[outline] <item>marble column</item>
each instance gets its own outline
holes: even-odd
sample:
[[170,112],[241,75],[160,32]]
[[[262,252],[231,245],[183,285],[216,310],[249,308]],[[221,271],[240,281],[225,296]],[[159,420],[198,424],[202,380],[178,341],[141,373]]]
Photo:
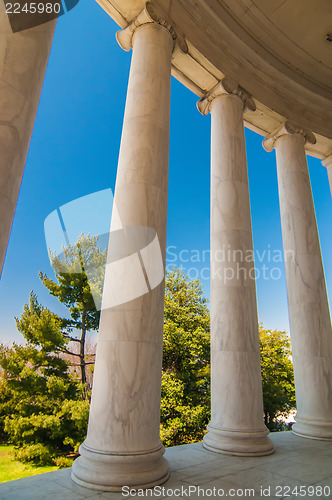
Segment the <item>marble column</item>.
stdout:
[[286,123],[263,141],[264,148],[270,152],[275,147],[276,155],[282,230],[290,323],[297,406],[296,422],[293,426],[293,433],[306,438],[332,440],[332,336],[330,315],[312,194],[305,152],[305,142],[315,143],[315,138],[312,132],[303,129],[288,120]]
[[167,461],[163,458],[164,450],[159,437],[164,299],[164,274],[166,239],[171,63],[172,50],[179,41],[170,21],[148,3],[143,11],[117,38],[123,48],[133,50],[118,167],[111,227],[108,261],[106,271],[87,438],[80,448],[80,456],[73,464],[72,478],[76,483],[97,490],[116,491],[125,485],[138,488],[150,487],[165,482],[169,475]]
[[268,437],[269,432],[264,423],[259,341],[251,219],[243,118],[243,111],[245,107],[255,111],[255,103],[247,92],[229,79],[225,79],[198,103],[198,109],[204,114],[211,113],[211,312],[211,420],[208,426],[208,432],[204,437],[204,447],[211,451],[235,455],[256,456],[272,454],[274,450],[272,441]]
[[0,156],[0,274],[1,274],[14,215],[28,150],[36,114],[54,32],[56,21],[48,22],[37,27],[13,33],[5,10],[4,2],[0,2]]
[[331,194],[332,197],[332,154],[331,154],[322,161],[323,167],[324,165],[327,169],[328,176],[330,188]]

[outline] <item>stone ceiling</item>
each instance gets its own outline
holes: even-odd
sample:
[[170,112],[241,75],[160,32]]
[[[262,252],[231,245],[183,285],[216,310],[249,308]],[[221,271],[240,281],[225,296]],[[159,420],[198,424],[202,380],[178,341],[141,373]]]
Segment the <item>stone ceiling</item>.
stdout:
[[[200,98],[224,76],[230,77],[251,93],[256,102],[257,112],[246,111],[244,118],[247,126],[264,136],[276,129],[285,119],[290,119],[302,126],[313,130],[317,139],[316,145],[307,145],[307,153],[322,159],[332,153],[332,43],[325,39],[328,34],[332,35],[332,0],[153,0],[153,4],[158,4],[185,37],[189,48],[188,55],[179,51],[174,54],[172,74]],[[144,7],[144,0],[97,0],[106,12],[124,29]]]

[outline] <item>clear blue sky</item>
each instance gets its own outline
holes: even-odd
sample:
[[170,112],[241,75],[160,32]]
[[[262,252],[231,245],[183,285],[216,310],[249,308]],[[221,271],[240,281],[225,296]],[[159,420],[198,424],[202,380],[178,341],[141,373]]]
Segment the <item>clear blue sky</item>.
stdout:
[[[52,275],[44,235],[44,221],[50,213],[68,202],[97,191],[114,187],[131,54],[123,51],[116,43],[115,34],[118,28],[95,1],[80,0],[79,4],[70,12],[61,17],[58,22],[28,157],[0,286],[0,341],[19,340],[13,317],[20,315],[31,289],[36,292],[41,303],[55,312],[64,313],[61,305],[45,291],[38,278],[38,270]],[[196,109],[197,97],[172,78],[168,236],[168,244],[178,256],[181,250],[200,250],[200,255],[209,248],[210,146],[210,117],[202,117]],[[266,153],[262,147],[262,137],[246,129],[247,149],[255,251],[262,253],[281,251],[282,247],[275,160],[274,153]],[[331,298],[332,288],[332,233],[331,229],[332,207],[326,170],[317,159],[308,158],[328,290]],[[259,318],[267,328],[289,329],[283,263],[269,263],[265,261],[255,263],[259,270],[263,264],[281,269],[281,277],[277,279],[257,280]],[[183,267],[208,267],[208,260],[200,263],[183,263]],[[81,213],[82,231],[89,213]],[[209,281],[203,280],[205,291],[209,297]],[[109,219],[109,206],[103,217]]]

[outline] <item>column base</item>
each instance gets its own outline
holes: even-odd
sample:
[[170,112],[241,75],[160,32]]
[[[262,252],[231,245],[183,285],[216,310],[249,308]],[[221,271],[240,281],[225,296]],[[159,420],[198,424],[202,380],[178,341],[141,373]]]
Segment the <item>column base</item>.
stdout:
[[163,445],[158,449],[148,453],[121,455],[113,455],[90,449],[83,443],[79,448],[80,456],[73,462],[71,477],[76,484],[91,489],[103,491],[121,491],[123,486],[127,486],[136,489],[142,489],[152,487],[164,483],[169,477],[169,472],[168,463],[164,457],[163,459],[164,449]]
[[264,429],[261,431],[252,431],[252,432],[225,430],[213,427],[210,423],[207,428],[209,432],[203,437],[203,445],[207,450],[218,453],[240,456],[264,456],[274,453],[274,446],[272,441],[267,437],[269,433],[268,429]]
[[296,417],[295,419],[296,423],[292,427],[292,432],[297,436],[310,439],[332,441],[332,420],[320,420],[308,419],[304,417]]

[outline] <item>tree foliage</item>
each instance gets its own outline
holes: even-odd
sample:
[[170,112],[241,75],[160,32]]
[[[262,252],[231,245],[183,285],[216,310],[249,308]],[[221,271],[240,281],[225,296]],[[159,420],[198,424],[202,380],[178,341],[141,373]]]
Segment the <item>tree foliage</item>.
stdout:
[[[82,234],[76,243],[63,248],[62,256],[50,255],[56,281],[40,272],[40,279],[52,295],[68,308],[70,319],[60,317],[41,305],[35,294],[31,291],[29,303],[24,305],[23,314],[16,321],[18,331],[22,334],[26,342],[26,346],[14,345],[10,348],[1,345],[0,356],[1,375],[0,386],[0,433],[17,447],[17,457],[22,460],[31,460],[37,463],[64,462],[63,455],[76,452],[86,433],[89,404],[86,384],[87,378],[87,365],[93,365],[92,355],[86,353],[86,334],[98,328],[100,312],[95,304],[101,299],[104,271],[106,260],[106,250],[102,251],[98,245],[98,236],[94,237],[86,236]],[[69,370],[69,365],[80,366],[80,382]],[[73,357],[79,359],[79,363],[69,363]],[[75,343],[79,345],[79,349],[74,349]]]
[[[55,296],[69,311],[70,319],[62,319],[62,333],[65,339],[80,345],[77,353],[75,349],[65,351],[70,355],[78,358],[82,384],[86,386],[87,380],[87,365],[94,363],[90,355],[86,356],[86,333],[98,330],[100,311],[96,304],[100,303],[102,294],[104,273],[107,254],[107,250],[102,251],[98,244],[98,236],[90,237],[82,234],[74,245],[65,246],[61,255],[50,254],[51,262],[55,275],[56,281],[39,272],[40,279],[51,295]],[[80,332],[79,337],[74,334],[78,331]]]
[[[61,466],[69,465],[67,457],[76,453],[86,434],[89,407],[84,377],[77,378],[71,371],[68,356],[72,354],[70,343],[75,340],[75,331],[80,328],[81,336],[77,341],[80,347],[80,367],[86,370],[87,360],[84,352],[84,364],[81,357],[81,349],[85,344],[85,333],[98,327],[99,314],[94,305],[91,287],[96,286],[96,294],[102,287],[102,278],[98,275],[107,253],[91,248],[97,246],[97,238],[82,237],[77,245],[67,249],[63,259],[53,256],[53,261],[57,282],[42,274],[42,281],[51,293],[67,306],[70,312],[70,319],[62,318],[50,311],[39,303],[35,294],[31,292],[29,303],[25,305],[21,317],[16,320],[18,330],[24,337],[27,345],[0,346],[0,437],[16,445],[17,458],[42,464],[55,463]],[[161,402],[161,417],[160,432],[163,443],[167,446],[196,442],[202,439],[210,416],[210,329],[209,312],[201,283],[197,280],[192,281],[177,268],[166,274],[164,325],[164,339]],[[260,326],[260,339],[265,421],[270,430],[278,430],[277,416],[290,412],[295,406],[295,391],[289,338],[285,332],[267,330]],[[87,278],[87,273],[78,272],[78,265],[82,266],[87,257],[96,268],[95,281]]]
[[202,438],[209,418],[210,408],[209,353],[209,313],[203,293],[202,286],[198,280],[191,281],[178,268],[166,274],[165,295],[164,334],[161,415],[161,438],[165,445],[170,446],[198,441]]
[[[210,364],[209,313],[199,280],[191,281],[179,270],[174,270],[166,275],[164,338],[161,413],[161,436],[164,443],[168,446],[194,442],[202,439],[209,417],[210,407],[210,385],[209,378]],[[282,430],[278,417],[287,416],[289,412],[295,409],[295,389],[289,336],[284,332],[267,330],[260,325],[260,343],[265,423],[271,431]]]
[[[10,348],[2,345],[0,349],[1,382],[0,387],[0,415],[3,422],[2,437],[15,445],[17,458],[42,464],[56,463],[59,457],[75,452],[85,435],[88,415],[88,402],[83,398],[84,390],[82,384],[68,374],[68,364],[60,355],[64,348],[66,341],[61,334],[61,321],[46,309],[39,305],[36,296],[32,294],[30,298],[30,304],[25,306],[21,320],[16,321],[27,342],[25,346],[15,344]],[[35,313],[27,328],[26,321],[32,311]]]
[[287,416],[290,411],[294,410],[296,406],[293,367],[291,357],[291,349],[289,337],[285,331],[269,330],[265,330],[261,324],[260,329],[260,342],[261,362],[263,391],[264,413],[265,423],[271,431],[279,430],[280,426],[276,418],[283,415]]
[[[89,407],[86,379],[87,365],[93,364],[92,356],[86,354],[86,334],[98,328],[100,312],[95,304],[101,297],[106,256],[106,250],[102,251],[98,245],[98,237],[85,236],[82,234],[75,245],[68,245],[59,257],[51,253],[51,260],[56,280],[52,280],[40,272],[41,280],[50,293],[68,308],[70,319],[60,317],[41,305],[32,291],[30,295],[29,303],[24,306],[22,315],[16,322],[18,331],[22,334],[26,342],[25,346],[13,344],[11,348],[1,345],[0,354],[0,431],[2,438],[8,440],[15,445],[17,458],[42,464],[53,463],[68,465],[66,456],[77,452],[78,446],[85,439]],[[69,369],[70,365],[78,365],[80,369],[80,381]],[[79,363],[70,363],[73,357],[79,359]],[[78,343],[79,349],[74,348]]]

